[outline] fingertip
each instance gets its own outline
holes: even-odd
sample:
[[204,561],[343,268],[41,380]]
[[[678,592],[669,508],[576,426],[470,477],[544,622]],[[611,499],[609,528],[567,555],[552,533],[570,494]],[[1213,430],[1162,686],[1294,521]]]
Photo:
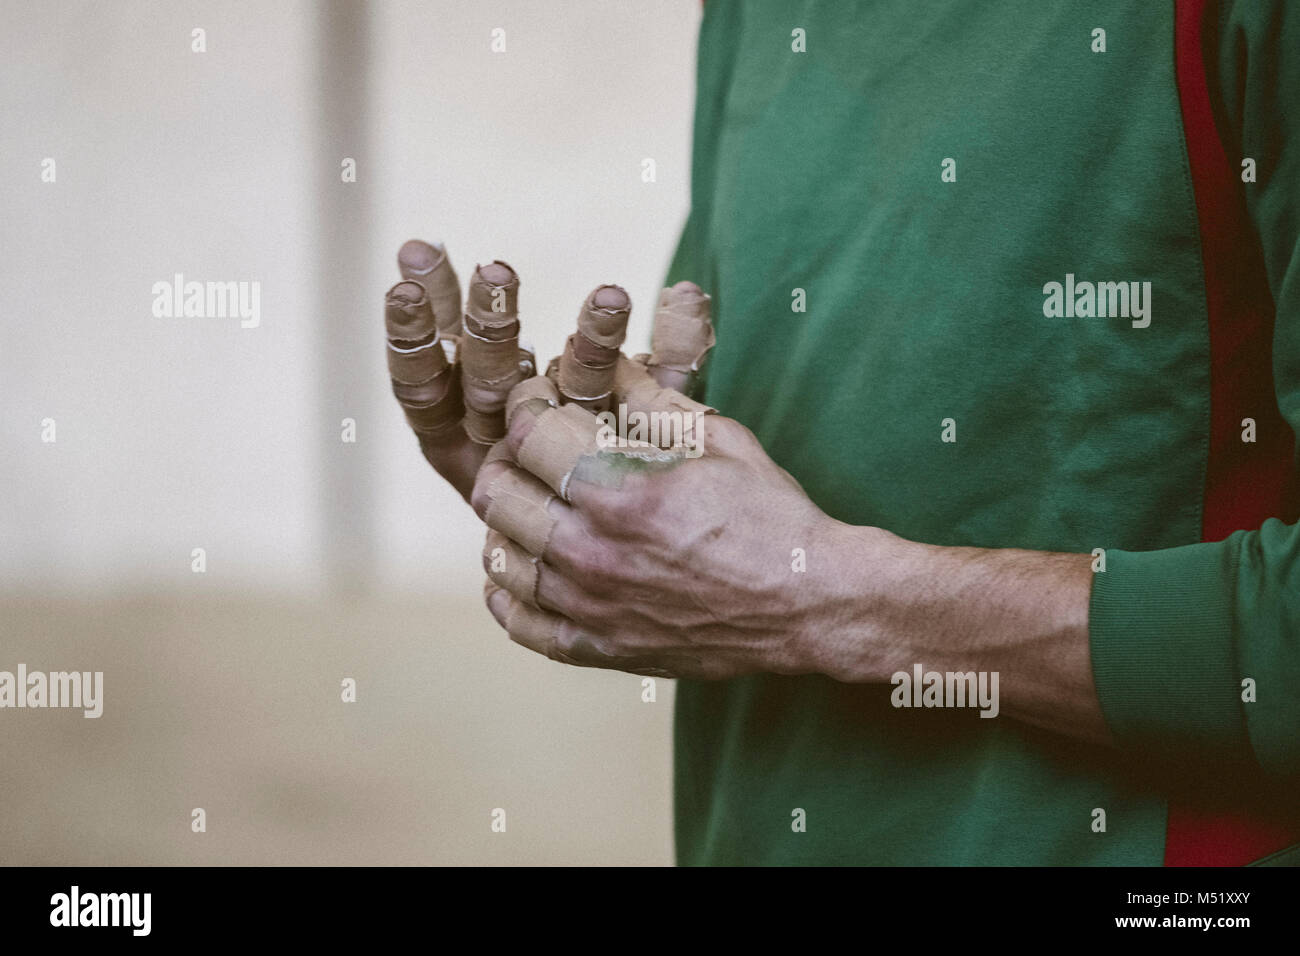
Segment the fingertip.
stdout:
[[436,320],[424,286],[416,281],[403,279],[386,292],[384,312],[388,339],[396,341],[426,343],[437,331]]
[[592,301],[597,308],[619,311],[630,309],[630,298],[624,289],[616,285],[606,285],[600,287],[595,291]]
[[414,304],[420,302],[426,295],[426,289],[419,283],[412,280],[403,280],[392,287],[388,292],[388,296],[395,301],[405,304]]
[[484,584],[484,595],[485,603],[493,617],[500,626],[505,628],[509,611],[511,598],[507,592],[489,579]]
[[441,243],[431,243],[418,239],[410,239],[402,245],[398,253],[398,264],[403,273],[427,274],[433,270],[445,256],[445,249]]
[[615,285],[603,285],[593,290],[584,301],[577,320],[577,328],[580,335],[594,349],[594,353],[580,360],[591,366],[606,367],[616,359],[618,349],[624,341],[631,308],[631,300],[625,290]]
[[478,271],[481,277],[490,285],[499,287],[509,285],[517,276],[512,267],[498,260],[486,265],[479,266]]
[[496,341],[517,337],[519,333],[518,316],[518,298],[520,282],[516,271],[505,262],[497,261],[477,266],[470,281],[465,310],[465,323],[468,331],[485,339]]

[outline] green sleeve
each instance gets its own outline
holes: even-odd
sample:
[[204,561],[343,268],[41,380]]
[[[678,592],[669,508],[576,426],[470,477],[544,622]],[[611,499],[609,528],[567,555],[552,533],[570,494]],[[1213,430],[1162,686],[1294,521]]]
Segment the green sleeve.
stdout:
[[[1300,527],[1270,518],[1258,531],[1240,531],[1221,541],[1148,552],[1107,551],[1105,572],[1095,574],[1089,615],[1093,671],[1104,715],[1119,744],[1154,756],[1169,757],[1212,772],[1252,765],[1277,778],[1300,778]],[[1279,408],[1294,433],[1300,424],[1300,3],[1247,0],[1219,5],[1210,12],[1219,27],[1205,58],[1228,157],[1254,157],[1258,165],[1257,182],[1244,184],[1248,211],[1258,236],[1275,305],[1274,376]]]

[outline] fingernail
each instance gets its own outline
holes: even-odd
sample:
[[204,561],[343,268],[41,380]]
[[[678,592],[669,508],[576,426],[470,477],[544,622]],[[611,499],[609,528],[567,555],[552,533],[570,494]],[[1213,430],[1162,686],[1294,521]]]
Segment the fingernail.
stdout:
[[446,254],[440,245],[434,245],[418,239],[412,239],[403,244],[398,253],[398,259],[399,267],[405,275],[409,273],[413,274],[424,275],[432,271]]
[[507,264],[498,260],[483,266],[480,266],[478,270],[483,279],[493,286],[507,286],[516,276],[514,270]]
[[630,305],[630,299],[625,290],[616,285],[605,285],[597,289],[593,297],[593,304],[599,308],[618,311],[628,309]]

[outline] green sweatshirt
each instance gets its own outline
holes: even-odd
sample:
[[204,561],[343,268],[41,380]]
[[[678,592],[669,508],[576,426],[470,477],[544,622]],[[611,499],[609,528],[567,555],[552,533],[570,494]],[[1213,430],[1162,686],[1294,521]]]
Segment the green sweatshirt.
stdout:
[[1295,441],[1300,405],[1300,2],[877,0],[862,3],[707,0],[700,39],[691,211],[669,279],[691,278],[713,295],[718,337],[703,388],[706,401],[745,424],[830,516],[926,543],[1089,553],[1100,549],[1089,614],[1093,665],[1102,708],[1119,747],[1101,748],[970,710],[893,708],[890,685],[847,685],[814,675],[680,683],[675,722],[676,847],[681,864],[1173,864],[1295,860],[1282,850],[1300,840],[1300,530],[1295,523]]

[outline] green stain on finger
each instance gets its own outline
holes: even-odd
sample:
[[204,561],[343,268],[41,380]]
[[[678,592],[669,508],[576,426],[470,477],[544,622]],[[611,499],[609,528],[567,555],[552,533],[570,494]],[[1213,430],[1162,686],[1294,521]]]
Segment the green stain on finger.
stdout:
[[627,477],[634,475],[653,474],[673,470],[685,461],[685,456],[681,451],[656,449],[644,451],[604,449],[597,452],[581,456],[570,474],[569,481],[578,480],[605,487],[619,489]]

